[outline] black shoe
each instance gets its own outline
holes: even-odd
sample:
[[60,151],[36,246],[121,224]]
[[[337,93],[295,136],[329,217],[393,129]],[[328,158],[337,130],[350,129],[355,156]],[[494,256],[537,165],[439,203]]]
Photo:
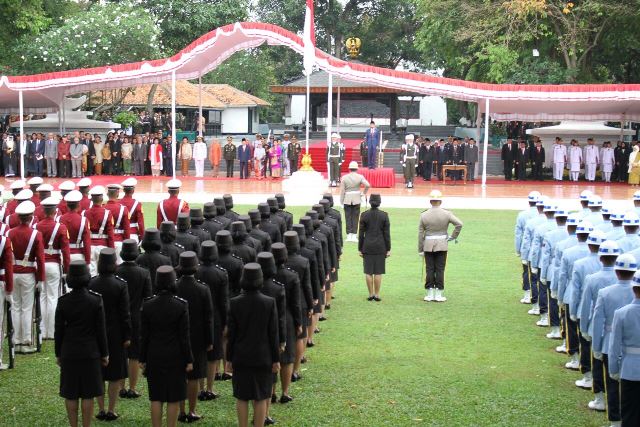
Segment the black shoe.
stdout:
[[206,391],[206,400],[214,400],[218,398],[219,396],[219,394],[217,394],[211,391]]
[[99,420],[104,420],[106,419],[106,415],[105,411],[102,410],[98,412],[98,414],[94,417]]
[[377,296],[374,296],[374,300],[377,302],[380,302],[381,300],[381,298]]
[[279,401],[281,404],[285,404],[290,402],[293,401],[293,398],[289,396],[285,395],[282,395]]
[[325,307],[325,309],[329,310],[330,308],[331,310],[331,305],[330,304],[326,304]]
[[180,413],[178,417],[178,422],[184,423],[188,423],[189,421],[189,417],[184,413]]
[[374,299],[374,297],[373,296],[369,296],[367,299],[367,301],[373,301]]
[[129,397],[128,392],[129,391],[125,389],[121,389],[119,392],[119,397],[123,399],[128,399]]
[[277,396],[276,394],[272,394],[271,399],[271,403],[276,403],[277,401]]
[[232,378],[232,374],[226,373],[226,372],[222,374],[221,380],[224,381],[231,380]]
[[321,330],[317,328],[313,331],[314,334],[318,334],[321,333]]
[[203,390],[199,392],[197,398],[200,401],[204,401],[208,400],[207,397],[207,393]]
[[331,298],[332,300],[335,299],[335,296],[332,296]]
[[315,346],[316,345],[312,342],[307,342],[307,347],[310,348]]
[[105,415],[104,421],[114,421],[118,419],[119,417],[119,415],[115,413],[111,412],[107,412]]
[[270,417],[266,416],[268,417],[265,418],[264,425],[274,425],[276,423],[274,419]]
[[202,419],[202,416],[195,414],[190,414],[188,415],[187,416],[187,422],[190,423],[200,421],[198,420]]
[[296,382],[302,379],[302,378],[299,374],[295,373],[293,373],[291,377],[291,381],[294,382]]
[[307,363],[307,358],[303,356],[301,359],[301,362],[299,363],[303,364]]
[[218,373],[216,373],[214,379],[216,381],[221,381],[222,379],[222,374]]
[[319,321],[325,321],[328,319],[325,317],[321,317],[320,316]]
[[132,399],[136,399],[140,397],[142,395],[134,390],[130,389],[127,391],[127,398]]

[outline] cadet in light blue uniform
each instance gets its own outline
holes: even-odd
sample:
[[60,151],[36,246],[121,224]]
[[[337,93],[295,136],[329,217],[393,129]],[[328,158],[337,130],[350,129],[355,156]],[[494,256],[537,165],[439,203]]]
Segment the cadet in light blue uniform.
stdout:
[[623,237],[625,234],[623,226],[624,214],[620,212],[612,212],[610,218],[611,223],[612,227],[610,231],[607,234],[607,240],[611,240],[616,241]]
[[[579,316],[578,309],[584,287],[584,282],[587,275],[597,272],[601,269],[601,264],[599,260],[599,247],[605,240],[605,235],[602,231],[594,230],[589,236],[587,242],[589,250],[589,254],[575,262],[573,269],[572,277],[566,292],[570,294],[568,305],[568,314],[571,321],[578,325]],[[584,377],[580,380],[576,381],[576,386],[587,389],[591,389],[592,384],[590,342],[585,339],[582,334],[578,334],[579,346],[579,362],[578,366]],[[575,365],[571,360],[572,365],[570,369],[574,369]]]
[[608,364],[609,375],[614,379],[620,381],[620,401],[622,426],[640,426],[640,420],[640,371],[640,273],[634,275],[632,286],[635,297],[631,303],[617,310],[614,314],[613,323],[608,355],[609,355]]
[[[537,287],[538,302],[529,310],[529,314],[536,315],[548,312],[548,300],[546,297],[546,286],[541,292],[540,288],[539,273],[541,253],[544,235],[548,232],[556,228],[556,222],[554,217],[557,207],[549,199],[544,203],[543,212],[546,220],[541,223],[534,229],[533,238],[529,252],[528,259],[532,274],[539,278],[536,283]],[[535,286],[532,282],[531,287]]]
[[[630,303],[634,296],[631,286],[631,280],[638,267],[636,259],[631,254],[622,254],[617,258],[615,268],[618,281],[614,284],[599,291],[594,310],[591,332],[592,340],[592,350],[594,358],[601,360],[606,370],[608,364],[608,354],[614,313],[617,309]],[[619,396],[619,382],[605,374],[606,393],[608,418],[610,422],[619,424],[620,419]]]
[[603,202],[601,197],[594,194],[589,198],[588,203],[589,213],[582,220],[589,221],[594,227],[596,227],[603,222],[602,210]]
[[601,212],[603,220],[601,223],[595,226],[596,229],[602,231],[606,234],[612,230],[611,218],[611,214],[612,212],[609,208],[603,207]]
[[[621,253],[617,244],[614,241],[608,240],[601,244],[598,252],[602,266],[601,270],[585,277],[581,301],[578,308],[580,333],[587,342],[591,343],[590,329],[593,313],[595,303],[599,290],[616,283],[617,277],[614,271],[614,266],[617,256]],[[588,407],[593,410],[600,411],[604,411],[606,407],[604,397],[604,377],[602,361],[592,358],[591,361],[592,381],[591,388],[594,394],[594,399],[588,403]],[[576,386],[584,388],[589,388],[588,379],[586,375],[582,380],[576,381]]]
[[591,211],[588,207],[588,203],[590,198],[595,194],[589,190],[585,190],[581,192],[579,199],[581,206],[582,209],[578,212],[579,218],[580,220],[584,220],[591,212]]
[[531,266],[529,260],[529,254],[533,240],[535,228],[547,220],[543,213],[544,205],[547,199],[547,198],[541,195],[536,204],[538,215],[527,220],[522,238],[522,241],[520,251],[521,262],[527,269],[529,273],[529,289],[524,289],[531,291],[531,303],[537,306],[538,300],[537,275],[531,271]]
[[[555,219],[555,228],[547,232],[543,239],[539,264],[539,286],[540,294],[539,298],[546,298],[548,302],[548,308],[547,312],[540,310],[541,314],[541,318],[536,324],[542,327],[549,326],[550,322],[552,328],[551,332],[559,338],[561,337],[560,333],[558,311],[557,300],[551,298],[549,290],[553,269],[553,260],[554,248],[557,243],[567,237],[568,211],[564,209],[557,209],[554,215]],[[574,216],[571,220],[571,224],[577,226],[577,218]],[[575,232],[575,226],[573,231]]]
[[639,190],[634,193],[633,198],[634,209],[636,213],[640,216],[640,190]]
[[[538,199],[541,195],[538,191],[531,191],[528,196],[528,200],[529,208],[520,212],[517,217],[515,228],[515,250],[517,258],[521,258],[521,254],[520,252],[522,243],[522,239],[525,229],[527,220],[538,216],[538,210],[536,206]],[[522,274],[522,284],[524,292],[524,297],[519,301],[524,304],[531,304],[531,295],[529,279],[529,270],[528,265],[522,264],[523,271]]]
[[640,224],[640,217],[634,212],[627,212],[624,216],[623,224],[625,235],[621,238],[617,240],[617,242],[621,249],[622,253],[628,252],[640,247],[640,236],[638,236],[638,231]]
[[569,355],[571,360],[564,365],[568,369],[575,370],[579,369],[579,342],[577,330],[577,323],[570,319],[567,306],[570,302],[570,294],[567,290],[572,275],[575,262],[588,255],[589,251],[587,244],[588,235],[593,231],[592,225],[585,221],[580,222],[576,231],[578,242],[576,245],[565,250],[562,255],[558,284],[558,299],[561,309],[562,317],[565,327],[565,346]]

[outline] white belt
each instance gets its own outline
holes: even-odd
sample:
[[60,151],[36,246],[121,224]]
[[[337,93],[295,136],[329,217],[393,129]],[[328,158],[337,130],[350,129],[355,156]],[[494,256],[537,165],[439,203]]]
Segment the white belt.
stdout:
[[406,156],[405,159],[415,159],[418,157],[414,156]]
[[93,234],[93,233],[89,236],[93,239],[106,239],[107,237],[107,235],[105,234]]
[[58,255],[62,252],[58,249],[45,249],[44,252],[45,254],[52,255]]
[[114,230],[114,234],[124,234],[124,230]]
[[446,239],[449,237],[446,235],[436,235],[432,236],[427,236],[426,235],[425,240],[435,240]]
[[138,228],[138,223],[130,223],[130,227]]
[[626,354],[640,355],[640,347],[625,347],[624,350]]
[[5,273],[5,269],[0,269],[0,275],[4,275]]
[[361,192],[359,191],[347,191],[346,194],[361,194]]
[[338,158],[341,156],[339,155],[329,155],[329,158]]
[[69,245],[70,249],[77,249],[85,247],[83,243],[77,244],[72,244],[70,243]]
[[36,262],[31,262],[27,260],[16,260],[14,263],[15,266],[30,267],[36,267]]

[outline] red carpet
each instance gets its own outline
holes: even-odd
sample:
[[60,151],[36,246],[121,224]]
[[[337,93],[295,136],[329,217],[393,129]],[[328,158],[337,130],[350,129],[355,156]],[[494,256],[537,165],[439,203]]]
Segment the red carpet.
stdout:
[[[327,150],[326,140],[321,141],[313,141],[309,146],[309,152],[312,158],[312,166],[315,170],[323,173],[327,173],[326,148]],[[353,160],[360,161],[359,150],[359,145],[362,140],[346,139],[341,141],[345,146],[345,158],[341,168],[341,173],[345,173],[347,170],[349,162]]]

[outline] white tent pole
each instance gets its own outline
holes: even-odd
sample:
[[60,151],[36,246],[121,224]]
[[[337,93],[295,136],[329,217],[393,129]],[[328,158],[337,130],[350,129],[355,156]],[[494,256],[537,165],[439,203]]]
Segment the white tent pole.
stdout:
[[621,130],[620,131],[620,141],[623,141],[624,143],[624,119],[625,117],[624,112],[621,116],[620,125]]
[[490,102],[488,98],[485,101],[485,129],[484,136],[483,159],[482,184],[482,188],[486,188],[486,179],[488,151],[489,130],[490,114]]
[[61,136],[62,134],[62,112],[63,108],[61,103],[59,106],[58,113],[58,118],[59,132]]
[[63,94],[62,111],[62,129],[63,135],[66,131],[66,115],[65,102],[65,98]]
[[171,151],[172,149],[173,179],[177,178],[176,177],[176,120],[176,78],[175,71],[172,71],[171,78],[171,104],[172,126],[171,130],[172,134],[172,142]]
[[482,116],[480,102],[479,102],[475,105],[477,105],[476,128],[476,139],[479,145],[480,142],[481,134],[481,132]]
[[327,115],[326,131],[327,135],[327,146],[331,140],[332,126],[333,104],[332,106],[333,95],[332,97],[333,87],[333,81],[332,74],[328,72],[328,84]]
[[310,112],[310,76],[309,73],[306,77],[306,100],[305,98],[306,103],[305,126],[305,153],[309,155],[309,132],[310,120],[309,116]]
[[20,90],[18,96],[19,94],[19,121],[20,127],[19,125],[20,131],[19,139],[20,157],[21,177],[24,181],[25,176],[24,161],[24,156],[26,148],[26,144],[24,144],[24,122],[23,117],[24,113],[23,98],[23,92],[24,91]]
[[341,89],[338,85],[337,92],[337,131],[339,134],[340,130],[340,120],[341,100]]
[[203,136],[202,121],[202,87],[201,76],[200,76],[198,81],[199,101],[199,113],[197,120],[198,131],[198,135],[202,137]]

